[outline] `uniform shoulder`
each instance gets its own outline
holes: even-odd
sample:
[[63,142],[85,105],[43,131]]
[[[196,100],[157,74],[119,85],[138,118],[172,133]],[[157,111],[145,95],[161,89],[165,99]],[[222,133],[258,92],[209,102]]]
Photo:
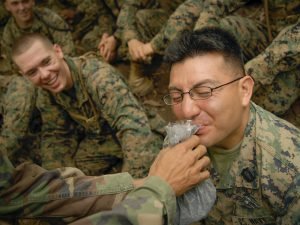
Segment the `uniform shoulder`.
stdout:
[[300,171],[300,130],[295,127],[295,126],[265,110],[258,106],[256,106],[256,121],[256,140],[258,144],[262,150],[263,157],[272,159],[279,162],[288,167],[292,166],[295,170]]

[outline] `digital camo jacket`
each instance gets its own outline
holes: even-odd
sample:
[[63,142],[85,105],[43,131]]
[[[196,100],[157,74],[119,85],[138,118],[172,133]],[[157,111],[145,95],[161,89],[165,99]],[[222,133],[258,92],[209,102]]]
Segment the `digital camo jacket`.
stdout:
[[[8,220],[22,218],[46,218],[49,222],[53,219],[62,218],[67,222],[72,222],[75,224],[93,224],[97,221],[106,224],[123,224],[125,220],[131,222],[128,224],[144,224],[143,221],[151,221],[155,224],[161,224],[165,215],[171,220],[175,212],[175,196],[170,186],[160,179],[156,177],[151,177],[147,179],[144,185],[130,192],[134,188],[131,176],[125,173],[95,177],[84,176],[80,170],[70,167],[48,171],[36,165],[27,163],[21,165],[16,168],[13,167],[6,155],[1,148],[0,161],[0,219]],[[93,217],[83,218],[89,215],[93,215]],[[76,222],[79,217],[80,221]],[[126,197],[125,201],[121,202]]]
[[300,131],[293,125],[277,117],[258,106],[253,103],[251,105],[251,115],[241,144],[240,155],[233,163],[225,179],[220,179],[214,168],[212,168],[212,179],[217,189],[217,201],[207,217],[202,224],[226,225],[233,224],[260,224],[295,225],[299,224],[300,218],[300,138]]
[[[61,165],[73,165],[76,161],[77,155],[87,155],[81,163],[85,165],[93,162],[95,166],[101,167],[101,159],[110,161],[110,156],[123,157],[124,161],[128,163],[130,174],[136,177],[144,176],[147,172],[152,162],[162,146],[164,121],[157,113],[153,112],[147,111],[147,116],[144,109],[129,90],[121,75],[116,69],[94,57],[87,58],[83,57],[77,58],[66,58],[74,83],[72,94],[64,92],[55,95],[43,90],[39,90],[37,101],[37,106],[41,112],[43,122],[42,133],[42,148],[41,152],[43,160],[43,165],[47,168],[52,168]],[[87,146],[83,152],[79,143],[79,149],[75,129],[79,125],[84,128],[86,137],[80,142],[88,141]],[[88,151],[94,151],[92,155],[88,155]],[[97,150],[98,145],[101,151]]]

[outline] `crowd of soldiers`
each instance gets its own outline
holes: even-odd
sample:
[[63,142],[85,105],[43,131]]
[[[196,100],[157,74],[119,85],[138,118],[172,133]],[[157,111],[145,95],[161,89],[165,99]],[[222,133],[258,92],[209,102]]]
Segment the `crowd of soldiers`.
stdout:
[[[151,164],[162,147],[165,132],[166,118],[158,114],[154,106],[144,106],[142,100],[153,94],[157,88],[164,88],[155,83],[152,72],[162,68],[165,51],[171,41],[182,32],[202,29],[206,27],[219,27],[233,33],[242,48],[246,74],[251,75],[255,81],[254,92],[252,99],[256,104],[300,128],[300,2],[296,0],[140,0],[73,0],[3,0],[0,6],[0,33],[1,37],[0,56],[0,98],[1,132],[0,139],[1,149],[15,166],[29,160],[48,170],[66,166],[77,167],[87,175],[100,175],[128,171],[135,178],[146,176]],[[63,57],[72,75],[74,88],[66,96],[57,93],[38,81],[30,74],[25,73],[26,79],[19,74],[27,70],[22,67],[14,46],[19,38],[28,33],[40,33],[47,37],[52,43],[57,45],[58,53],[63,53]],[[122,75],[116,67],[124,62],[128,69],[128,76]],[[90,76],[97,70],[102,76]],[[51,95],[41,89],[47,89],[55,93]]]

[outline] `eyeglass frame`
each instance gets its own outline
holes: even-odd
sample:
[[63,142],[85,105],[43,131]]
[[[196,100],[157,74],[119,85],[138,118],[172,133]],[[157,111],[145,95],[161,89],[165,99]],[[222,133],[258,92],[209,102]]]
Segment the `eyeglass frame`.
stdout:
[[[239,77],[231,81],[226,83],[213,88],[212,87],[204,86],[200,86],[191,88],[190,90],[186,92],[182,92],[180,93],[181,99],[181,101],[177,103],[169,104],[165,101],[166,97],[171,96],[171,94],[166,94],[168,95],[163,96],[163,100],[166,105],[170,105],[170,106],[178,104],[182,102],[185,94],[190,94],[188,95],[192,98],[190,99],[197,100],[203,100],[207,99],[211,97],[213,93],[213,91],[224,86],[231,84],[245,77],[245,75],[240,77]],[[190,93],[193,89],[198,88],[200,87],[205,87],[210,89],[210,95],[207,97],[196,99],[193,98],[195,97],[192,97],[191,93]],[[180,92],[179,90],[178,92]]]

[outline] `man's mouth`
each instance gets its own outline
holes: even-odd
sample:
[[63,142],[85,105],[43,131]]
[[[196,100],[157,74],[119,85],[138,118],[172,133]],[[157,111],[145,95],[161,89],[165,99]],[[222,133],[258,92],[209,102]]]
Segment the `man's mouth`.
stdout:
[[45,84],[48,86],[52,86],[56,83],[58,76],[57,75],[55,76]]

